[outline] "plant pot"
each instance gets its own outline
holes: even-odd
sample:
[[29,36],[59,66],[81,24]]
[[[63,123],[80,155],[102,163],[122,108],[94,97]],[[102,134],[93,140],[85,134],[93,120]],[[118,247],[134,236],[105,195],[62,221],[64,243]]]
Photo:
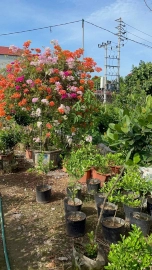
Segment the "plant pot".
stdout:
[[152,197],[148,197],[147,200],[147,209],[148,213],[152,216]]
[[[114,216],[117,209],[118,208],[117,205],[114,204],[109,202],[106,202],[104,207],[103,214],[103,218],[108,217],[112,217]],[[98,218],[100,215],[100,213],[102,209],[103,203],[102,201],[102,203],[98,203],[97,208],[98,214]]]
[[54,167],[58,167],[60,160],[60,156],[61,150],[45,151],[33,150],[33,159],[36,167],[38,164],[39,155],[43,153],[44,155],[44,164],[47,164],[45,163],[49,164],[52,160],[53,162]]
[[100,173],[95,169],[93,167],[92,172],[92,173],[91,177],[96,179],[100,180],[100,186],[102,187],[106,181],[107,182],[111,177],[111,174],[108,174]]
[[13,163],[15,162],[14,153],[13,151],[9,151],[11,152],[7,152],[6,154],[0,154],[0,170],[5,170],[3,171],[7,170],[6,171],[8,170],[11,171],[12,169]]
[[[67,196],[70,198],[72,198],[73,193],[72,188],[73,190],[73,187],[70,187],[70,186],[66,188]],[[79,187],[74,188],[77,189],[76,190],[75,197],[80,199],[81,197],[81,188]]]
[[66,213],[66,231],[68,236],[73,237],[82,237],[85,233],[86,217],[85,213],[79,211],[71,212],[73,211]]
[[87,185],[87,190],[89,194],[94,194],[98,192],[100,188],[100,181],[101,180],[97,179],[90,178],[89,180],[88,178]]
[[98,249],[98,253],[96,258],[95,259],[95,260],[88,257],[84,255],[84,247],[80,244],[75,243],[73,246],[72,266],[72,269],[87,270],[100,270],[104,269],[105,263],[106,265],[105,255],[102,247],[99,245]]
[[114,165],[116,166],[110,166],[111,172],[114,174],[120,174],[122,166],[118,166]]
[[26,149],[26,159],[33,159],[33,151],[29,149]]
[[97,205],[100,204],[102,204],[106,196],[106,194],[104,193],[98,192],[94,194],[94,196],[96,208],[97,210]]
[[82,184],[86,184],[87,180],[91,178],[91,170],[87,170],[84,174],[84,175],[77,181]]
[[51,186],[49,185],[38,185],[40,186],[36,186],[36,201],[39,203],[46,203],[50,202],[51,198]]
[[144,236],[147,236],[149,234],[150,228],[152,221],[152,217],[147,214],[140,212],[132,212],[130,215],[130,224],[135,224],[141,229]]
[[102,230],[104,238],[104,239],[110,243],[116,243],[121,240],[121,236],[119,235],[124,235],[125,231],[125,220],[122,219],[118,217],[107,217],[102,220]]
[[72,211],[72,212],[77,211],[81,211],[82,203],[82,202],[79,198],[75,198],[73,203],[73,200],[70,198],[66,197],[65,199],[64,197],[64,207],[65,213]]
[[130,216],[132,212],[140,212],[141,210],[141,208],[139,207],[135,207],[127,205],[124,204],[123,206],[125,214],[125,220],[126,222],[130,222]]

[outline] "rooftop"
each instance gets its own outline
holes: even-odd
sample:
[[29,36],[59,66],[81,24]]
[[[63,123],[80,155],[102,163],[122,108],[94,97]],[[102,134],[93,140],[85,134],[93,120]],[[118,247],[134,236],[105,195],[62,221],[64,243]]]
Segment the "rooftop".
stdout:
[[19,56],[20,54],[20,52],[19,51],[15,53],[13,53],[10,49],[9,51],[9,47],[0,46],[0,55],[4,55],[15,56]]

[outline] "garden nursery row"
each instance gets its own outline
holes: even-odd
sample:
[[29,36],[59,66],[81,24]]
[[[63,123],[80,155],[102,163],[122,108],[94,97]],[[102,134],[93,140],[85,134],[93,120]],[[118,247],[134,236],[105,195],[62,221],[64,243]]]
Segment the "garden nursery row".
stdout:
[[43,50],[30,48],[30,41],[23,43],[23,48],[19,49],[15,46],[11,46],[12,52],[18,50],[20,56],[1,71],[0,80],[0,173],[1,231],[3,247],[1,247],[2,256],[0,262],[1,269],[9,269],[20,270],[21,268],[29,270],[38,269],[81,269],[96,270],[107,269],[115,270],[124,269],[129,270],[150,269],[152,265],[152,125],[152,96],[137,82],[134,86],[131,76],[120,80],[120,91],[111,95],[111,103],[102,103],[95,93],[95,85],[99,82],[99,77],[92,74],[102,71],[91,57],[82,58],[83,50],[79,49],[74,52],[63,50],[56,40],[52,42],[53,49],[48,47]]

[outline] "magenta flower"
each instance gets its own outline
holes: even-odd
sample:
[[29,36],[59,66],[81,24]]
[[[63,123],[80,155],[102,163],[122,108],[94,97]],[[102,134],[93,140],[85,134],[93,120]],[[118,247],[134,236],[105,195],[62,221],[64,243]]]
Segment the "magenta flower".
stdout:
[[16,78],[16,82],[23,82],[24,80],[24,76],[23,76]]
[[21,87],[18,85],[14,88],[16,88],[16,90],[20,90]]
[[62,96],[61,94],[61,99],[65,99],[69,97],[68,96],[67,94],[63,94]]
[[76,98],[78,96],[74,93],[71,93],[70,96],[72,98]]
[[36,103],[38,100],[38,98],[33,98],[32,101],[32,103]]

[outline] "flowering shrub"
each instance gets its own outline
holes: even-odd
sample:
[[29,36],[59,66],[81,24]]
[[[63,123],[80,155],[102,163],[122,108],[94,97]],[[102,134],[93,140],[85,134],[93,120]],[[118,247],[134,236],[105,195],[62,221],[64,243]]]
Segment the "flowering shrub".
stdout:
[[[28,120],[27,126],[29,123],[29,115],[35,125],[30,128],[41,127],[40,138],[34,138],[37,141],[48,138],[55,144],[59,146],[69,143],[69,144],[76,140],[81,140],[82,135],[87,134],[88,136],[90,131],[97,121],[94,121],[99,105],[93,92],[94,83],[91,79],[90,73],[95,71],[100,72],[101,68],[97,67],[96,64],[92,58],[85,58],[81,60],[83,50],[79,49],[74,52],[62,49],[57,42],[53,41],[53,50],[48,47],[43,52],[38,48],[34,49],[30,48],[30,41],[26,41],[23,45],[20,58],[7,65],[6,70],[6,75],[0,76],[0,117],[20,119],[22,123],[23,110]],[[9,47],[14,53],[18,48],[13,45]]]

